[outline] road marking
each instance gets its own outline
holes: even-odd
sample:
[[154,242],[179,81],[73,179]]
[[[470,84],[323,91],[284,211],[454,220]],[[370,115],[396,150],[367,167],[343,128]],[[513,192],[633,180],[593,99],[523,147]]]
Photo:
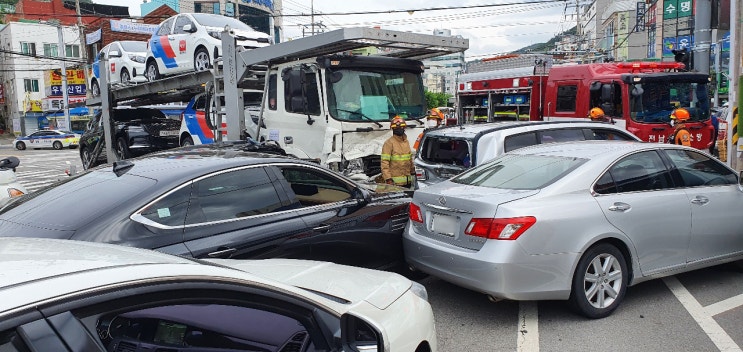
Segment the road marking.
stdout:
[[722,301],[704,307],[706,313],[712,316],[734,309],[738,307],[743,306],[743,294],[741,294]]
[[719,350],[724,352],[743,351],[714,319],[706,310],[677,279],[676,277],[667,277],[662,279],[666,285],[690,314]]
[[517,336],[517,352],[539,352],[538,312],[538,303],[535,301],[519,301],[519,318]]

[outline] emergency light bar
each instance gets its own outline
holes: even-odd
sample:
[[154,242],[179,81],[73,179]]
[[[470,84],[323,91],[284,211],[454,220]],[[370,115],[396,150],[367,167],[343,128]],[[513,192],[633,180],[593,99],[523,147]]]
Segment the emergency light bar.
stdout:
[[678,62],[622,62],[618,63],[618,68],[629,68],[633,70],[631,71],[646,69],[682,69],[686,66],[682,63]]

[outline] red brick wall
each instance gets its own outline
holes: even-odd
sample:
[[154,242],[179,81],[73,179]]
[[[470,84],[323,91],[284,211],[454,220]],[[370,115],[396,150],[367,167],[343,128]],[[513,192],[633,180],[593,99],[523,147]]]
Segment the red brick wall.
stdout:
[[[5,22],[11,22],[23,19],[30,20],[45,20],[58,19],[64,25],[77,25],[76,11],[73,9],[68,9],[64,7],[63,0],[40,1],[36,0],[19,0],[15,7],[15,13],[5,15]],[[81,19],[84,24],[89,24],[97,19],[94,17],[83,16]]]

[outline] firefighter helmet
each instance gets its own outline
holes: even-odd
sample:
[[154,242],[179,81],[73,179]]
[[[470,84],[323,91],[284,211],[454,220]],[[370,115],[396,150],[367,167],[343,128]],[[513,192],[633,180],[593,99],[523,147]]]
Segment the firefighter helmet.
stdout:
[[687,109],[683,108],[679,108],[675,110],[674,110],[670,117],[673,120],[675,120],[680,123],[689,120],[690,116],[690,115]]
[[392,120],[390,126],[391,129],[402,128],[408,127],[404,119],[399,116],[395,116]]
[[603,109],[602,109],[598,107],[595,107],[590,110],[589,115],[590,119],[601,119],[605,117],[605,113],[604,113]]
[[431,119],[438,119],[443,120],[444,118],[444,114],[437,108],[432,108],[430,111],[428,118]]

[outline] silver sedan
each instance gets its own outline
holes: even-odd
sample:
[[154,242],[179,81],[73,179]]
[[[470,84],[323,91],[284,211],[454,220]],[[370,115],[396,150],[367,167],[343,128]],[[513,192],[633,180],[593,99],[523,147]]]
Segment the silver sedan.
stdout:
[[567,300],[577,312],[594,319],[610,315],[621,302],[629,286],[651,279],[743,259],[743,191],[736,172],[700,150],[675,145],[601,141],[539,145],[514,151],[439,184],[416,191],[410,207],[410,220],[404,236],[405,257],[412,267],[458,285],[487,294],[493,299],[532,300]]

